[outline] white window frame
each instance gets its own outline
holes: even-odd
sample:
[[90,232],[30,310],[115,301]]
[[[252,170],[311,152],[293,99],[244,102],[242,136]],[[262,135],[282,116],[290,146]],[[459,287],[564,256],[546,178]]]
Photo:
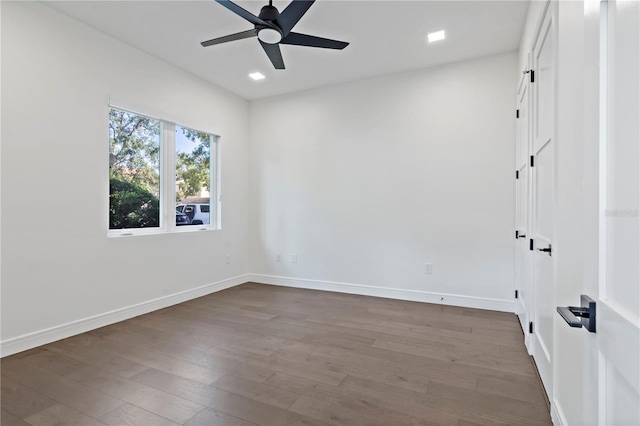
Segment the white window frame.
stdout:
[[[133,114],[140,115],[160,121],[160,158],[159,227],[149,228],[110,229],[107,222],[108,237],[123,237],[143,235],[152,235],[172,233],[184,233],[217,230],[221,230],[220,161],[220,136],[212,132],[197,129],[190,126],[180,124],[151,115],[138,112],[131,109],[115,105],[109,103],[108,108],[119,109]],[[176,191],[175,187],[176,177],[176,125],[208,134],[210,138],[210,177],[209,186],[210,224],[176,226],[175,216],[176,212]]]

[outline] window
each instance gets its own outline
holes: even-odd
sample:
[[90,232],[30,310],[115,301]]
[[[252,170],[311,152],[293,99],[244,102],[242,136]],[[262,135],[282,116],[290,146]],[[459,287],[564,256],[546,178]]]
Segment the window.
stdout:
[[175,129],[176,139],[176,200],[179,206],[189,203],[182,211],[189,216],[192,224],[206,225],[212,222],[209,212],[210,203],[211,169],[210,147],[212,142],[212,135],[177,125]]
[[217,170],[218,137],[212,134],[177,125],[168,121],[153,118],[110,106],[109,113],[109,142],[110,146],[109,165],[109,236],[167,232],[192,229],[216,229],[219,225],[219,204]]

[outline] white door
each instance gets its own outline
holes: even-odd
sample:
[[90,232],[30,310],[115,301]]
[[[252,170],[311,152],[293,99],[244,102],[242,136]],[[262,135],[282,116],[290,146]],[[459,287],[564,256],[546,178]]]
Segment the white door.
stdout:
[[[611,0],[607,2],[588,0],[585,5],[585,106],[600,106],[585,109],[585,186],[586,202],[585,231],[588,247],[594,247],[585,257],[585,281],[576,287],[576,304],[579,299],[578,291],[596,300],[596,333],[586,333],[585,355],[575,360],[582,363],[584,424],[605,425],[640,425],[640,231],[638,214],[640,206],[640,3],[636,0]],[[583,328],[574,331],[585,333]]]
[[529,340],[528,325],[533,302],[533,295],[531,289],[530,271],[529,228],[529,211],[530,207],[529,198],[530,191],[529,184],[529,144],[530,138],[529,129],[530,75],[523,73],[517,96],[517,103],[516,126],[517,130],[516,143],[516,230],[515,234],[516,256],[516,282],[515,286],[516,296],[516,311],[525,335],[525,345],[529,348]]
[[532,122],[532,150],[530,160],[532,187],[532,230],[529,241],[531,252],[534,307],[531,320],[531,333],[529,350],[535,361],[541,378],[547,392],[550,396],[552,388],[553,315],[555,315],[553,277],[553,250],[553,245],[554,229],[553,225],[554,207],[554,143],[554,100],[553,19],[551,11],[547,10],[536,38],[532,58],[534,76],[532,86],[533,105]]

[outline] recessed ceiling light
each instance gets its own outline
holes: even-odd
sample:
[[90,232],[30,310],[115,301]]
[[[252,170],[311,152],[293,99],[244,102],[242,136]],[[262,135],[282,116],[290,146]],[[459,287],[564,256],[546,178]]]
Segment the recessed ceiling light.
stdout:
[[441,40],[445,39],[445,31],[443,30],[442,30],[430,33],[427,34],[428,42],[430,43]]
[[265,76],[259,72],[253,72],[255,73],[250,73],[249,76],[251,78],[254,80],[261,80],[265,78]]

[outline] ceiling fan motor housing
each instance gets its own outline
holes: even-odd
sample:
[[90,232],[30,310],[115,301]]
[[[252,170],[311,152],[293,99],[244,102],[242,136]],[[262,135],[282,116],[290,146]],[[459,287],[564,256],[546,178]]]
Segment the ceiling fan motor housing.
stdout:
[[259,18],[273,25],[272,27],[267,27],[259,25],[255,25],[258,32],[258,38],[263,42],[269,44],[276,44],[280,42],[284,35],[282,31],[277,24],[276,21],[279,15],[279,11],[274,6],[266,5],[261,10],[259,14]]
[[266,21],[270,21],[274,24],[279,15],[279,12],[277,8],[271,5],[266,5],[262,7],[260,12],[258,16],[261,19]]

